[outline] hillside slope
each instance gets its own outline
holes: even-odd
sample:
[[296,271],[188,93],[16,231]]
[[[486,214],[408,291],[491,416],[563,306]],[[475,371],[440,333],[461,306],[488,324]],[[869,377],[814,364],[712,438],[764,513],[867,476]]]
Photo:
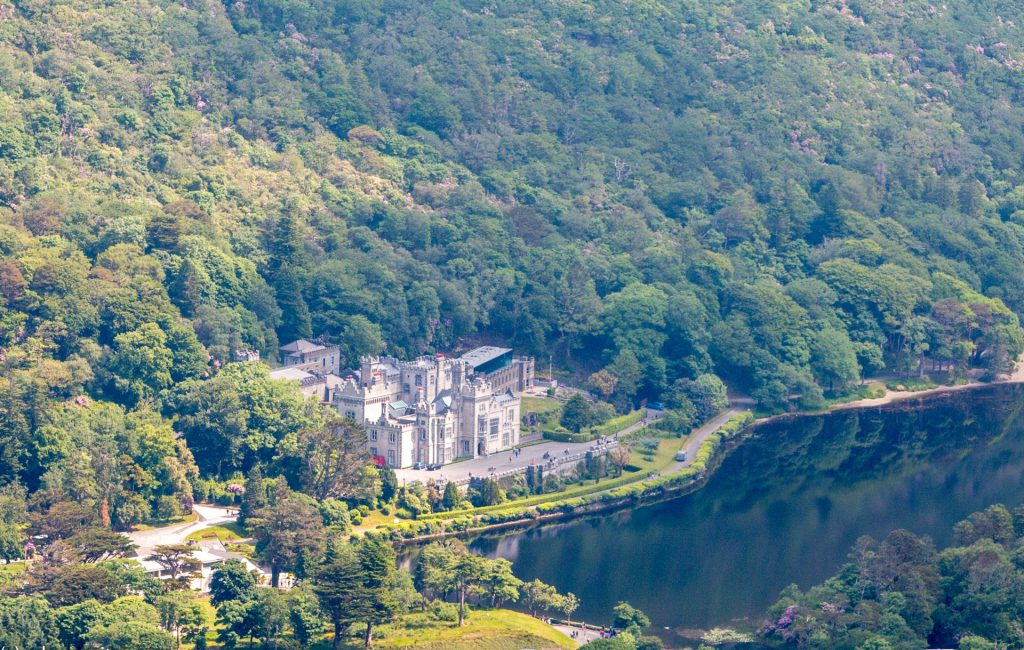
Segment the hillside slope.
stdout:
[[[402,355],[453,349],[478,338],[505,341],[586,376],[604,368],[599,384],[619,403],[668,391],[676,381],[711,371],[738,383],[771,408],[796,391],[812,402],[881,369],[1003,372],[1024,347],[1017,314],[1024,309],[1024,185],[1019,185],[1024,109],[1019,97],[1023,11],[1011,3],[723,2],[384,2],[282,0],[106,3],[23,1],[0,3],[0,341],[25,368],[47,360],[74,376],[58,399],[81,392],[133,406],[179,380],[208,375],[247,345],[272,358],[280,341],[323,333],[341,343],[348,362],[383,349]],[[166,338],[174,372],[140,377],[117,355],[117,336]]]

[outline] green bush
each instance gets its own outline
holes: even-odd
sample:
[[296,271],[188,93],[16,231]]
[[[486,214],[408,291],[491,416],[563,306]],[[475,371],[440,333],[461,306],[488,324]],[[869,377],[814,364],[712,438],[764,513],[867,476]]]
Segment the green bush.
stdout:
[[612,419],[592,429],[597,437],[612,435],[641,421],[646,415],[646,409],[638,409],[626,414]]
[[587,442],[593,440],[594,436],[586,432],[577,433],[573,433],[564,428],[560,427],[556,429],[543,431],[543,437],[546,439],[559,442],[580,443]]
[[427,614],[431,619],[439,621],[456,622],[458,619],[458,608],[457,604],[444,602],[440,600],[433,600],[427,609]]
[[178,516],[181,512],[179,503],[177,498],[171,495],[163,495],[158,497],[154,511],[155,517],[160,520],[168,520]]

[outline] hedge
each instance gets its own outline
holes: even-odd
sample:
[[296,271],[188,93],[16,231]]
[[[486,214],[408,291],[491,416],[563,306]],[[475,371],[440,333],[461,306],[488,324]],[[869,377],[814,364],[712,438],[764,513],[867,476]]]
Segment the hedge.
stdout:
[[624,415],[613,418],[603,424],[596,427],[596,434],[598,437],[612,435],[641,421],[646,415],[646,408],[641,408]]
[[589,442],[595,438],[588,433],[574,433],[563,428],[554,430],[543,430],[543,437],[546,439],[559,442],[580,443]]

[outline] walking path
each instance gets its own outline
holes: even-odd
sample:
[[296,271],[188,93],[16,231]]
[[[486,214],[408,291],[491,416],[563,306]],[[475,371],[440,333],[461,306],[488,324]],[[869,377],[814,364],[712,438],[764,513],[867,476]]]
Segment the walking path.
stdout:
[[672,465],[664,469],[661,473],[667,475],[678,472],[692,464],[699,448],[703,442],[736,415],[742,412],[742,409],[731,407],[702,425],[692,432],[685,444],[686,456],[685,461],[674,461]]
[[[581,646],[586,644],[593,640],[601,638],[600,632],[597,630],[576,626],[572,626],[561,624],[553,624],[552,627],[573,639]],[[574,631],[577,635],[575,638],[572,635]]]
[[1002,378],[987,382],[973,380],[963,384],[951,385],[941,385],[931,388],[917,391],[901,390],[890,390],[886,388],[883,396],[875,398],[866,398],[838,404],[829,407],[820,412],[830,412],[840,410],[862,408],[887,405],[895,402],[941,394],[963,391],[988,386],[1007,384],[1024,384],[1024,360],[1016,364],[1012,373]]
[[1018,363],[1013,372],[1004,379],[999,379],[990,382],[972,381],[964,384],[954,385],[944,385],[929,389],[918,391],[907,391],[887,390],[884,396],[877,398],[867,398],[838,405],[829,410],[835,410],[885,405],[899,401],[932,395],[972,389],[987,386],[1003,384],[1015,384],[1024,383],[1024,363]]
[[148,555],[155,546],[185,543],[185,539],[191,534],[216,525],[237,521],[237,514],[228,514],[232,512],[237,513],[237,509],[231,509],[201,505],[194,505],[193,509],[197,516],[197,521],[163,527],[125,533],[138,547],[137,555],[142,556]]

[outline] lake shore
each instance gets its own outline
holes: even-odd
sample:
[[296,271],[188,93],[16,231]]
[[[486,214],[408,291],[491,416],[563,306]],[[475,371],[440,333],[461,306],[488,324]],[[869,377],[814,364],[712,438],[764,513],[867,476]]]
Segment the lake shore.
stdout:
[[[692,628],[756,626],[783,587],[795,581],[803,590],[829,577],[847,560],[847,550],[864,534],[880,540],[898,527],[932,537],[941,548],[951,536],[956,522],[994,503],[1020,503],[1020,468],[1024,467],[1024,417],[1021,413],[1022,387],[1016,382],[1003,382],[930,392],[921,397],[824,416],[792,417],[755,429],[719,452],[722,459],[711,480],[690,495],[649,508],[633,508],[619,516],[508,538],[500,535],[474,542],[481,552],[513,557],[527,574],[545,581],[557,576],[564,581],[560,586],[593,600],[601,586],[587,592],[582,585],[588,577],[572,563],[599,567],[609,582],[606,589],[623,599],[643,593],[649,607],[659,612],[659,625],[686,626],[690,639],[701,636]],[[606,601],[597,598],[597,608],[578,613],[585,619],[609,608]],[[659,560],[649,563],[640,552],[651,548]],[[720,580],[721,590],[705,590],[710,579]],[[719,610],[726,600],[740,604]]]
[[[480,534],[514,530],[590,516],[604,512],[642,506],[686,495],[701,489],[721,462],[724,449],[715,448],[708,469],[684,484],[664,488],[656,495],[640,498],[635,495],[593,503],[586,507],[534,514],[530,517],[505,521],[470,527],[460,531],[450,531],[418,535],[398,541],[403,544],[419,544],[449,537],[469,537]],[[1011,375],[990,382],[972,381],[964,384],[939,386],[918,391],[886,390],[885,395],[875,398],[866,398],[835,405],[816,411],[800,411],[777,414],[756,419],[748,425],[742,435],[731,441],[726,449],[733,449],[754,428],[777,420],[805,416],[818,416],[840,411],[881,407],[916,399],[926,399],[952,393],[1005,385],[1024,384],[1024,363],[1018,363]],[[683,468],[677,463],[663,472],[662,476],[671,477]],[[711,433],[717,431],[720,425],[714,418],[715,426],[697,440],[697,446]],[[731,412],[736,413],[742,407],[735,403]],[[688,449],[691,460],[696,449]],[[641,478],[636,482],[642,485],[646,481]],[[697,429],[704,429],[710,422]]]
[[942,385],[919,391],[902,390],[902,391],[886,389],[886,393],[882,397],[862,399],[835,405],[821,411],[809,412],[815,414],[827,413],[846,409],[867,408],[886,405],[911,399],[980,388],[991,386],[1024,383],[1024,362],[1020,362],[1015,367],[1013,372],[1008,376],[988,382],[984,382],[976,380],[962,384],[952,385]]

